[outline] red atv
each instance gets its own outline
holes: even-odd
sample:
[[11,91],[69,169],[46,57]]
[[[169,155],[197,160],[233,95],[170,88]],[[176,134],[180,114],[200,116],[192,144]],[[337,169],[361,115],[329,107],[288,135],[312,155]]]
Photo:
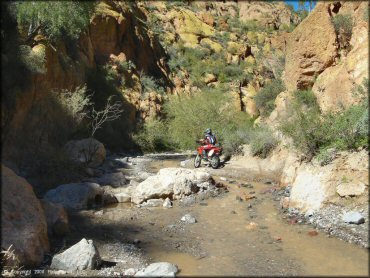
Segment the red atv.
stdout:
[[[195,158],[194,163],[194,167],[196,168],[200,167],[202,160],[203,160],[209,163],[212,167],[214,169],[218,168],[220,165],[220,157],[222,153],[222,148],[223,147],[214,145],[208,144],[197,147],[197,155]],[[196,140],[197,144],[198,143],[204,144],[204,140]],[[204,153],[207,153],[208,150],[208,155],[205,156]]]

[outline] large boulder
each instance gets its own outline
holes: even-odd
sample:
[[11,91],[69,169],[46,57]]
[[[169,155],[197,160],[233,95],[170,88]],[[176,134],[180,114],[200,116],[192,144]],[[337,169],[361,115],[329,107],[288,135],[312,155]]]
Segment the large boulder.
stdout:
[[178,269],[176,265],[166,262],[160,262],[156,263],[153,263],[144,269],[137,272],[134,276],[137,277],[175,277],[175,275],[178,271]]
[[84,209],[92,207],[92,206],[101,204],[103,197],[104,191],[98,184],[94,183],[73,183],[69,184],[65,184],[61,185],[54,189],[50,190],[45,194],[44,199],[51,202],[56,203],[61,205],[67,209],[73,210]]
[[[2,165],[1,182],[1,189],[2,193],[1,204],[1,235],[2,233],[1,245],[2,249],[7,249],[12,245],[14,249],[20,265],[31,267],[38,266],[43,260],[45,252],[49,251],[49,242],[47,234],[47,225],[43,209],[39,201],[35,195],[32,186],[23,178],[16,175],[13,171]],[[7,261],[6,265],[12,265],[16,262]]]
[[63,236],[69,231],[69,227],[68,216],[66,210],[60,204],[56,204],[48,201],[46,200],[41,200],[41,203],[45,214],[48,230],[49,235],[59,236]]
[[336,34],[331,20],[331,16],[329,6],[330,2],[319,2],[311,13],[296,27],[287,40],[284,81],[288,90],[291,91],[298,89],[305,89],[312,86],[317,76],[327,68],[333,64],[337,55],[337,51]]
[[199,191],[199,187],[206,187],[211,185],[212,180],[211,176],[207,172],[200,170],[196,170],[177,168],[164,168],[159,171],[157,175],[149,177],[133,189],[132,194],[132,202],[139,204],[148,199],[172,197],[174,199],[178,199],[182,197]]
[[54,256],[52,260],[51,267],[53,269],[69,271],[70,272],[80,270],[84,270],[88,269],[89,270],[96,269],[101,263],[101,259],[98,251],[94,245],[92,240],[86,240],[84,237],[82,240],[68,249],[61,253]]
[[80,163],[85,163],[89,166],[94,167],[101,165],[104,161],[106,157],[106,152],[105,148],[103,144],[97,140],[92,138],[86,138],[88,139],[77,140],[73,140],[66,143],[65,149],[70,158],[74,161]]

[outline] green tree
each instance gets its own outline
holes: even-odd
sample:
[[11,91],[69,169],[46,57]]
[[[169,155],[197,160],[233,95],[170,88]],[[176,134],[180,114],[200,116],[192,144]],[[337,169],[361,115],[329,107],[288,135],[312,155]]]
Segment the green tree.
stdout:
[[91,16],[94,11],[97,2],[93,1],[20,1],[15,4],[17,20],[20,26],[26,31],[29,38],[41,31],[51,39],[55,40],[56,39],[65,36],[72,39],[77,39],[82,31],[86,29],[90,21]]
[[303,10],[306,10],[306,5],[308,2],[309,10],[310,13],[315,6],[317,2],[317,0],[299,0],[298,3],[299,7]]

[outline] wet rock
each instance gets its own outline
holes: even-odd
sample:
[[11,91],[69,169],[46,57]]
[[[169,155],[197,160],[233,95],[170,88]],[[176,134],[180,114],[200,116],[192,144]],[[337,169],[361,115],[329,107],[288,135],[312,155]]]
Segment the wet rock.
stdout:
[[153,263],[144,269],[137,272],[134,276],[137,277],[147,277],[151,276],[160,277],[175,277],[175,275],[178,271],[178,269],[176,265],[166,262],[159,262],[157,263]]
[[100,205],[102,201],[103,190],[98,184],[94,183],[73,183],[69,184],[65,184],[61,185],[54,189],[50,190],[45,194],[44,199],[48,201],[62,205],[64,208],[73,210],[78,209],[84,209],[89,208],[95,205]]
[[119,203],[126,203],[131,202],[131,196],[126,193],[122,192],[123,193],[118,193],[114,194],[115,197]]
[[312,237],[315,236],[319,235],[318,234],[318,232],[314,230],[315,231],[312,231],[308,232],[308,235]]
[[168,198],[167,197],[163,203],[163,207],[168,208],[172,208],[172,203],[170,199]]
[[197,222],[197,221],[191,214],[187,214],[185,215],[181,218],[181,222],[182,221],[188,224],[192,224]]
[[342,219],[345,223],[354,224],[363,224],[365,221],[364,217],[359,212],[355,211],[351,211],[344,214],[343,213]]
[[92,240],[86,240],[84,237],[81,241],[66,250],[62,253],[55,255],[52,260],[51,267],[52,269],[56,269],[68,271],[73,271],[89,269],[90,270],[95,269],[100,266],[101,260],[98,251],[94,245]]

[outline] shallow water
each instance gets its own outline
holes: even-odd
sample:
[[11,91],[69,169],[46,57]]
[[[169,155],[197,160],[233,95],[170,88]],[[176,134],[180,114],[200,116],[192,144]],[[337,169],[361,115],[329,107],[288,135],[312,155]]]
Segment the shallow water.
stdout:
[[[314,231],[313,227],[307,225],[289,224],[283,219],[269,193],[265,194],[260,193],[265,189],[273,185],[252,182],[253,189],[244,188],[237,185],[249,181],[243,180],[237,180],[231,184],[227,183],[229,192],[219,197],[205,200],[206,205],[197,204],[187,207],[180,207],[176,201],[172,209],[156,208],[150,208],[146,217],[136,224],[143,228],[134,236],[143,242],[142,249],[155,261],[166,261],[178,265],[180,272],[177,276],[198,275],[321,275],[368,276],[368,250],[348,243],[335,238],[329,238],[320,230],[316,236],[310,236],[307,232]],[[185,231],[171,234],[163,232],[163,227],[176,223],[185,213],[190,213],[197,219],[197,223],[185,225]],[[130,205],[124,204],[120,204],[105,210],[105,217],[114,221],[119,221],[123,211],[130,209]],[[169,242],[187,245],[194,245],[195,249],[203,250],[196,256],[167,246]],[[179,161],[174,160],[154,161],[149,168],[154,172],[161,168],[179,166]],[[236,201],[236,196],[245,193],[253,195],[252,190],[256,198],[246,201]],[[148,225],[151,221],[156,225]],[[220,177],[214,177],[217,181]]]

